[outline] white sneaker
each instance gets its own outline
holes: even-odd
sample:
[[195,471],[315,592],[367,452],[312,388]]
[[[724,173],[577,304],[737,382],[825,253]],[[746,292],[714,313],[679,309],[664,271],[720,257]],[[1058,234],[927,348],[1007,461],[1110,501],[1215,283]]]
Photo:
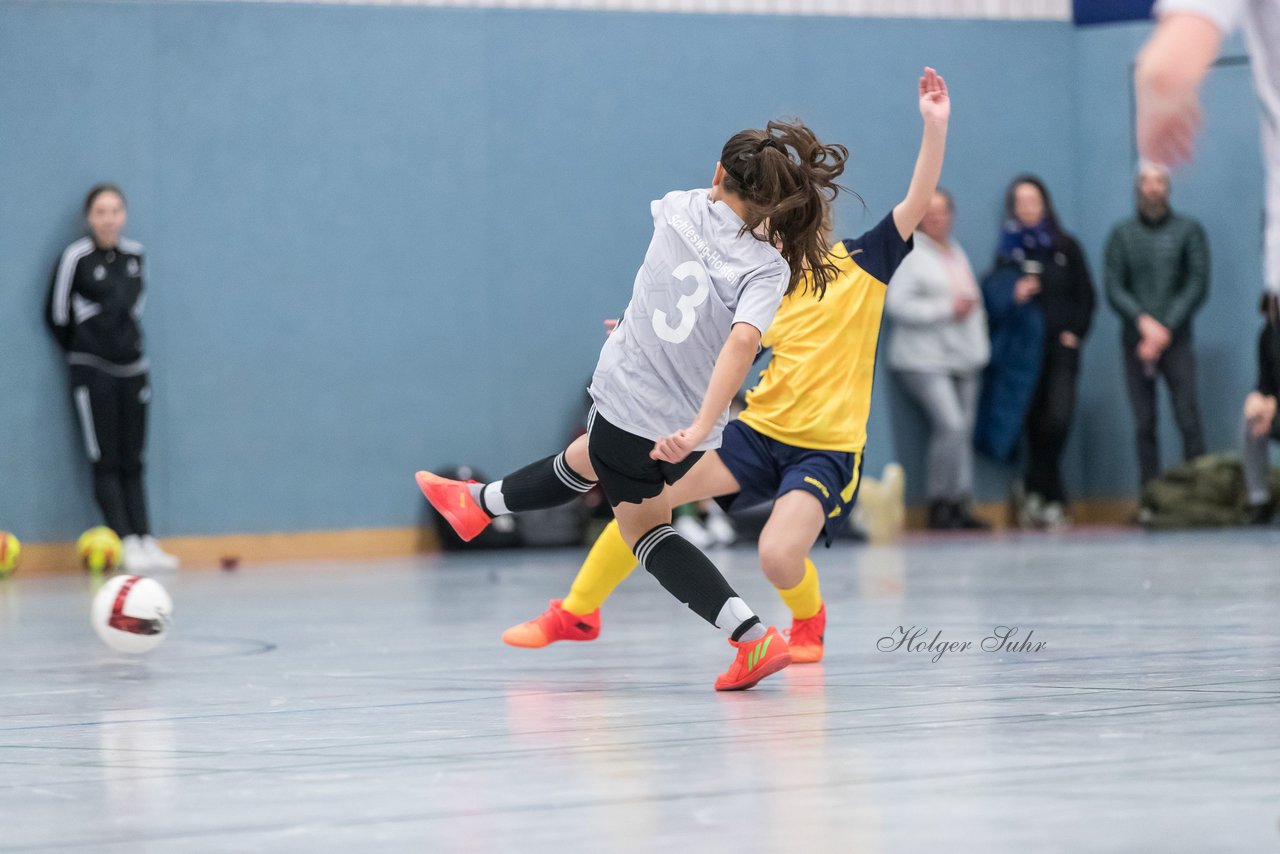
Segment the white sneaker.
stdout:
[[694,516],[683,515],[674,520],[673,527],[679,534],[700,550],[705,550],[714,544],[713,538]]
[[1035,493],[1029,493],[1025,497],[1019,511],[1019,526],[1025,530],[1032,530],[1041,528],[1045,526],[1045,503],[1042,497]]
[[1044,527],[1051,531],[1064,531],[1070,529],[1074,522],[1066,512],[1065,507],[1059,502],[1049,502],[1044,506],[1042,519]]
[[147,549],[142,538],[136,535],[130,535],[123,538],[122,543],[123,547],[122,568],[129,573],[142,574],[149,571],[154,567],[150,553]]
[[712,503],[705,525],[706,530],[718,546],[731,546],[737,539],[737,532],[727,515],[718,505]]
[[150,561],[152,569],[158,570],[171,571],[178,569],[180,563],[177,557],[164,551],[157,540],[153,536],[147,535],[142,538],[142,547]]

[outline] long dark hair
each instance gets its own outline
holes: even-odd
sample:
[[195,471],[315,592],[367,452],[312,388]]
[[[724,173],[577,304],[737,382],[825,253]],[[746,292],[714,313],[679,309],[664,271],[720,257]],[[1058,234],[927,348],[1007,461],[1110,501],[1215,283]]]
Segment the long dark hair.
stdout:
[[825,145],[797,119],[792,122],[770,121],[765,129],[744,130],[732,136],[724,146],[719,160],[725,171],[724,189],[742,198],[747,206],[744,230],[779,248],[791,271],[786,293],[791,294],[808,273],[811,277],[811,287],[820,299],[838,270],[830,258],[831,204],[843,188],[835,181],[843,173],[849,150],[843,145]]
[[1008,186],[1005,199],[1005,222],[1018,222],[1015,212],[1015,200],[1016,188],[1022,184],[1029,184],[1037,188],[1042,197],[1045,211],[1044,220],[1055,239],[1063,233],[1049,192],[1045,184],[1038,176],[1029,173],[1016,176]]
[[83,214],[87,216],[97,198],[104,193],[113,193],[119,197],[123,206],[127,207],[127,203],[123,192],[116,184],[105,182],[94,185],[89,191],[85,198],[83,206]]

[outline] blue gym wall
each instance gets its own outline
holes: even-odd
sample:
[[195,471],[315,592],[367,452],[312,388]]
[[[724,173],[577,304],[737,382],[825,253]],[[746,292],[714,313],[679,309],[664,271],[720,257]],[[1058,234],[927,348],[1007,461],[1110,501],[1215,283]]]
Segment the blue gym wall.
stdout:
[[[93,181],[115,179],[130,194],[130,233],[149,247],[148,344],[155,370],[148,478],[156,527],[162,535],[413,525],[422,512],[411,474],[416,468],[470,461],[493,475],[558,448],[567,437],[602,339],[600,320],[622,310],[649,233],[648,201],[672,188],[704,185],[725,136],[772,116],[798,115],[855,153],[848,181],[867,201],[843,201],[837,223],[849,235],[871,226],[904,192],[920,134],[913,80],[926,61],[944,70],[955,93],[955,114],[946,177],[960,204],[959,237],[982,267],[993,249],[1003,185],[1016,170],[1042,173],[1097,266],[1106,225],[1129,208],[1127,68],[1138,35],[1131,28],[1073,31],[1068,24],[532,12],[284,5],[0,2],[0,179],[0,525],[31,540],[65,539],[94,520],[87,472],[59,358],[40,321],[50,270],[61,248],[78,235],[80,198]],[[1113,330],[1104,307],[1087,355],[1081,419],[1070,454],[1068,479],[1087,495],[1120,495],[1131,489],[1133,457]],[[900,456],[918,474],[922,444],[914,413],[881,371],[871,425],[870,468]],[[1243,350],[1253,330],[1218,286],[1202,329]],[[1216,364],[1231,375],[1201,381],[1227,399],[1249,382],[1249,360],[1224,346]],[[1216,96],[1235,112],[1253,114],[1248,86],[1225,80]],[[1229,412],[1206,411],[1214,444],[1234,437],[1234,397]],[[1222,212],[1243,194],[1207,186],[1204,215]],[[988,465],[980,473],[983,496],[1002,495],[1006,473]]]
[[[1199,364],[1198,391],[1209,450],[1239,449],[1242,399],[1256,380],[1256,339],[1262,322],[1256,306],[1262,287],[1263,176],[1256,105],[1248,66],[1237,62],[1211,71],[1203,93],[1206,120],[1195,163],[1173,175],[1173,206],[1204,223],[1210,243],[1212,274],[1209,297],[1195,321],[1194,333]],[[1073,137],[1078,173],[1072,221],[1096,274],[1100,303],[1091,341],[1084,352],[1079,411],[1069,450],[1070,479],[1084,495],[1122,495],[1136,493],[1138,477],[1133,421],[1129,410],[1122,369],[1119,322],[1102,294],[1104,249],[1109,229],[1119,219],[1132,215],[1135,168],[1130,77],[1132,60],[1150,29],[1142,24],[1082,29],[1075,40],[1076,125]],[[1162,453],[1166,466],[1181,461],[1181,440],[1172,418],[1170,402],[1162,386],[1160,394]],[[1243,57],[1243,44],[1232,39],[1223,57]]]

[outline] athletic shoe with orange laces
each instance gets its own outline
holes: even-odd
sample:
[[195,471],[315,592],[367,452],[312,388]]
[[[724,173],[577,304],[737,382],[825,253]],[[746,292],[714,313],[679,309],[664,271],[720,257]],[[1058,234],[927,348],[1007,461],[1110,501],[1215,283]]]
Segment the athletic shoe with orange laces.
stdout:
[[591,641],[599,636],[601,622],[599,609],[585,615],[577,615],[562,608],[562,600],[551,600],[547,610],[537,618],[511,627],[503,633],[502,640],[512,646],[528,648],[542,648],[556,641]]
[[416,475],[417,482],[424,495],[432,505],[448,522],[463,541],[469,541],[481,534],[491,522],[491,518],[471,495],[468,485],[477,481],[465,482],[443,478],[426,471],[419,471]]
[[806,619],[793,619],[792,627],[786,634],[794,664],[821,662],[824,654],[824,639],[826,619],[824,604],[815,615]]
[[774,627],[770,627],[764,637],[753,641],[737,642],[729,640],[730,644],[738,650],[732,666],[716,680],[715,687],[717,691],[744,690],[752,687],[764,678],[792,664],[792,657],[787,643]]

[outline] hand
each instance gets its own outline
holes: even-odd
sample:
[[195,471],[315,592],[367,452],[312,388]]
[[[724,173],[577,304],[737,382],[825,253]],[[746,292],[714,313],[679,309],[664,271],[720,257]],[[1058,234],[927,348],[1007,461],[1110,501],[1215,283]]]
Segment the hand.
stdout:
[[1161,353],[1168,347],[1171,342],[1172,337],[1169,329],[1148,314],[1140,314],[1137,320],[1137,328],[1143,339],[1151,341]]
[[1162,17],[1151,38],[1138,56],[1135,73],[1137,142],[1141,156],[1161,164],[1172,166],[1189,160],[1194,152],[1195,135],[1201,124],[1201,111],[1198,94],[1200,84],[1219,51],[1223,35],[1207,17],[1188,13],[1170,13]]
[[1073,333],[1068,331],[1063,331],[1059,337],[1060,343],[1066,348],[1074,350],[1079,348],[1081,342],[1079,337]]
[[950,110],[950,102],[948,90],[944,78],[931,67],[925,67],[924,75],[919,79],[920,112],[926,123],[946,124],[949,120]]
[[1149,368],[1153,367],[1159,360],[1163,351],[1157,344],[1150,339],[1144,338],[1138,345],[1136,349],[1137,358]]
[[1137,81],[1137,99],[1140,106],[1136,121],[1138,146],[1143,157],[1156,163],[1168,166],[1175,166],[1191,160],[1194,154],[1195,138],[1202,123],[1202,114],[1196,85],[1188,81],[1161,84],[1145,79],[1140,75]]
[[1016,281],[1014,293],[1014,302],[1020,305],[1024,304],[1040,293],[1041,289],[1040,280],[1038,276],[1030,275],[1025,275]]
[[658,440],[650,454],[651,459],[673,463],[678,463],[684,460],[706,437],[709,431],[704,431],[694,425]]
[[1267,396],[1255,391],[1250,393],[1245,399],[1244,414],[1251,435],[1257,439],[1270,433],[1277,414],[1277,397]]
[[603,321],[606,332],[606,337],[612,335],[616,330],[620,322],[620,319],[607,319]]
[[976,301],[973,297],[957,295],[953,300],[953,312],[956,319],[964,319],[973,311],[976,306]]

